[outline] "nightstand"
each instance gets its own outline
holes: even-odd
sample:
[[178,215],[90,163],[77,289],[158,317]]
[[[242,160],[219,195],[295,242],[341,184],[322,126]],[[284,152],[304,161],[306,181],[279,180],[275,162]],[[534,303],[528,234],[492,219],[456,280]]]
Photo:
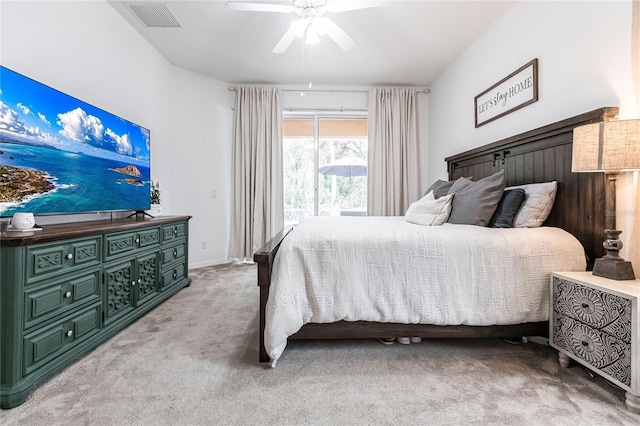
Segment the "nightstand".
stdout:
[[551,274],[550,344],[559,351],[559,361],[562,367],[568,367],[571,358],[625,390],[627,408],[634,413],[640,413],[640,320],[638,302],[640,295],[640,280],[617,281],[595,276],[590,272],[562,272]]

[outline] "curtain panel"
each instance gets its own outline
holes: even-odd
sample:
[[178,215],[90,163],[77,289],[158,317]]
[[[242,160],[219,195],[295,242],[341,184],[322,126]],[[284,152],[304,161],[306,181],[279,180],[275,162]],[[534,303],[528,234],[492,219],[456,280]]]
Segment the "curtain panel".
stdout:
[[284,227],[282,123],[281,89],[270,87],[236,87],[236,96],[234,116],[233,167],[233,181],[231,227],[229,258],[252,260],[254,253]]
[[420,198],[419,186],[417,112],[417,89],[397,88],[372,89],[369,93],[368,194],[368,216],[403,216],[410,204]]
[[[637,276],[640,269],[640,248],[637,243],[640,239],[640,192],[639,172],[621,173],[617,189],[617,213],[623,213],[618,216],[619,229],[623,231],[620,238],[623,242],[622,257],[632,262]],[[626,117],[640,119],[640,0],[634,0],[631,5],[632,16],[631,21],[631,66],[635,105],[636,109],[634,117]]]

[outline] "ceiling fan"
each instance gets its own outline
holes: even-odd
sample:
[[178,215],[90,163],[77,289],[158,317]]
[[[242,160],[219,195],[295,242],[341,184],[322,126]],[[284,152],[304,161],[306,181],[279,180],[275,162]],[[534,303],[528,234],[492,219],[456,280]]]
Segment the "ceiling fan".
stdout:
[[281,2],[272,3],[262,2],[229,1],[225,4],[229,9],[241,11],[295,13],[300,17],[291,23],[290,27],[273,49],[273,53],[284,53],[296,38],[304,38],[307,44],[312,44],[320,41],[319,37],[326,34],[345,51],[349,51],[355,48],[357,44],[351,37],[328,17],[322,16],[326,13],[334,13],[380,6],[385,2],[379,1],[353,0],[291,0],[288,4]]

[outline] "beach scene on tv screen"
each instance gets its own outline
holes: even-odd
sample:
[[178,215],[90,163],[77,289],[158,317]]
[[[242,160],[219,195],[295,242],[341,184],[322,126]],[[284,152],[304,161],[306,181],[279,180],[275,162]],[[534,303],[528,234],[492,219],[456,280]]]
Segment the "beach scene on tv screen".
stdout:
[[10,216],[17,212],[32,212],[36,214],[54,214],[148,209],[150,205],[150,133],[147,129],[77,99],[6,68],[0,66],[0,216]]

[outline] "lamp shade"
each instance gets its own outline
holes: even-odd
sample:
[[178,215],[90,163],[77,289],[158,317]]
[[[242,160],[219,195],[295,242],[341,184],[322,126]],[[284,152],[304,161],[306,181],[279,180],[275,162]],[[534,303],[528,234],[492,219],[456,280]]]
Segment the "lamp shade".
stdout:
[[640,170],[640,120],[617,120],[597,123],[576,127],[573,134],[572,167],[572,172],[612,172],[617,171]]

